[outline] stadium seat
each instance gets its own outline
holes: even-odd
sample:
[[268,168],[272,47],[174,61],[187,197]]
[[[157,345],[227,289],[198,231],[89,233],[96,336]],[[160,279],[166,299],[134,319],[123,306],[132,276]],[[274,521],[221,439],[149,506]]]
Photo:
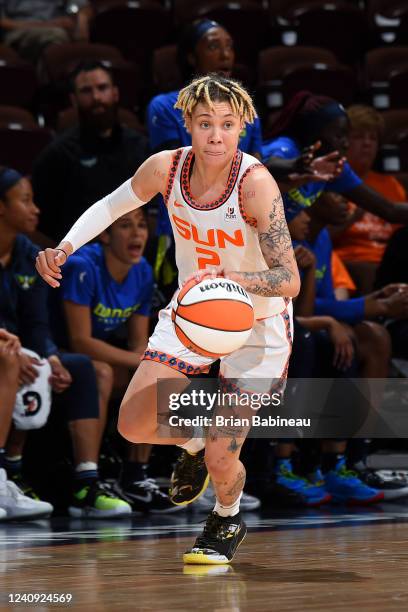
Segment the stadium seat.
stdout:
[[177,61],[177,45],[166,45],[155,50],[153,54],[152,70],[153,76],[153,83],[156,91],[162,93],[175,90],[182,86],[183,80]]
[[[215,9],[222,7],[228,10],[237,10],[233,7],[241,2],[223,2],[219,0],[205,0],[205,2],[194,2],[191,0],[173,0],[173,5],[175,20],[177,25],[186,24],[194,20],[203,16],[202,7],[205,7],[204,11]],[[261,0],[247,0],[246,4],[250,4],[254,6],[264,6],[264,2]]]
[[2,145],[0,148],[0,164],[12,167],[24,174],[30,174],[32,170],[33,162],[39,154],[52,140],[52,132],[46,128],[37,127],[35,128],[26,128],[20,129],[0,128],[0,141]]
[[175,2],[175,17],[178,23],[185,24],[197,18],[206,17],[213,19],[221,24],[229,31],[235,42],[235,48],[238,61],[246,62],[255,58],[260,48],[266,45],[268,32],[268,15],[262,4],[253,0],[239,0],[231,2],[210,1],[206,0],[201,2],[189,2],[190,8],[186,9],[186,2]]
[[21,61],[16,62],[3,59],[0,62],[0,105],[20,106],[26,108],[31,108],[34,100],[34,96],[38,86],[36,74],[32,65]]
[[[61,132],[73,127],[78,124],[78,117],[77,110],[71,106],[70,108],[60,111],[58,115],[57,126],[57,131]],[[143,133],[147,132],[142,125],[136,115],[127,109],[119,107],[118,114],[119,122],[126,127],[131,128],[139,132]],[[1,118],[1,106],[0,108],[0,120]]]
[[368,52],[365,59],[365,83],[370,92],[371,102],[377,109],[385,109],[391,107],[399,108],[406,103],[407,95],[404,88],[406,87],[406,72],[408,68],[408,46],[397,46],[391,47],[374,49]]
[[121,104],[127,108],[132,109],[138,108],[143,81],[140,71],[137,66],[130,62],[125,60],[119,50],[109,45],[86,43],[69,43],[58,45],[50,45],[44,53],[44,68],[45,78],[48,82],[43,92],[41,110],[51,125],[55,124],[59,111],[66,108],[69,104],[69,74],[81,60],[100,60],[112,69],[120,92]]
[[382,139],[383,142],[389,144],[395,144],[403,137],[408,136],[408,110],[404,109],[399,110],[392,110],[384,111],[382,114],[385,124],[384,133]]
[[[283,16],[276,15],[276,23],[281,29],[281,37],[284,44],[315,46],[323,47],[331,50],[336,56],[338,60],[347,63],[353,63],[358,59],[368,43],[368,27],[363,12],[352,3],[341,0],[333,0],[329,3],[318,3],[314,0],[298,3],[294,3],[284,8]],[[288,40],[288,32],[292,33],[292,39]]]
[[19,107],[13,106],[0,106],[0,127],[5,128],[19,129],[24,128],[32,128],[39,127],[34,117],[30,112],[25,109]]
[[404,44],[407,40],[407,23],[408,9],[406,0],[367,0],[367,17],[369,26],[372,33],[375,44]]
[[64,44],[55,44],[48,46],[43,55],[43,63],[46,75],[50,81],[57,81],[67,76],[81,60],[100,60],[108,62],[110,64],[117,64],[124,63],[124,59],[120,51],[114,47],[109,45],[86,43],[68,43]]
[[127,59],[141,63],[144,67],[146,76],[148,76],[149,64],[153,50],[170,42],[172,27],[171,13],[158,3],[146,0],[146,1],[116,3],[112,7],[102,8],[98,7],[90,24],[90,38],[92,42],[112,45],[118,48]]
[[282,80],[289,71],[300,68],[311,67],[335,67],[339,65],[334,55],[331,51],[317,47],[311,47],[297,46],[293,47],[281,46],[266,48],[260,52],[258,62],[258,82],[257,89],[262,98],[262,106],[268,108],[277,108],[281,106],[283,102],[282,87]]
[[332,67],[328,66],[325,67],[317,65],[313,67],[297,68],[287,72],[283,80],[282,87],[283,101],[285,103],[295,94],[300,90],[309,90],[316,94],[330,96],[346,106],[350,105],[354,101],[357,88],[357,83],[356,78],[353,72],[350,68],[343,66]]
[[[177,63],[177,45],[168,45],[155,50],[153,56],[153,64],[152,68],[154,88],[156,94],[170,91],[178,89],[183,86],[183,80],[182,75]],[[243,64],[235,64],[233,69],[232,76],[238,79],[248,86],[254,85],[255,71],[251,71],[247,65]]]
[[0,44],[0,65],[5,61],[13,63],[22,63],[22,61],[20,57],[15,50],[6,45]]

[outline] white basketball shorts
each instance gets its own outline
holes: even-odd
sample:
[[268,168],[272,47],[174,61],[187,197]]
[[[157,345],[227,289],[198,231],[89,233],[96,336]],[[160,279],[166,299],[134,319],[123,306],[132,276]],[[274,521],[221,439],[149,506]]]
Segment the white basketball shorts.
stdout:
[[[255,322],[252,332],[246,343],[239,349],[221,359],[220,368],[220,379],[227,379],[227,390],[241,390],[248,392],[269,392],[273,386],[277,388],[286,380],[293,337],[292,304],[291,300],[286,300],[286,306],[280,314]],[[208,372],[215,359],[198,355],[185,347],[177,337],[171,318],[171,302],[165,309],[160,310],[158,322],[152,335],[149,339],[148,346],[143,359],[159,362],[187,375],[199,375]],[[258,383],[254,386],[255,379],[259,379]]]

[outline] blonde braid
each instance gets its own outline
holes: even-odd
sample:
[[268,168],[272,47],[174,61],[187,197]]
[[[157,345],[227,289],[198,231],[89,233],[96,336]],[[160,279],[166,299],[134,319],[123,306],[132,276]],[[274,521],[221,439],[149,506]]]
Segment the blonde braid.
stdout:
[[221,77],[217,75],[208,75],[196,79],[180,91],[176,102],[174,108],[181,110],[184,118],[191,116],[196,105],[200,103],[205,103],[213,110],[215,100],[226,101],[231,105],[232,111],[248,123],[253,123],[257,115],[251,97],[241,84],[237,81]]

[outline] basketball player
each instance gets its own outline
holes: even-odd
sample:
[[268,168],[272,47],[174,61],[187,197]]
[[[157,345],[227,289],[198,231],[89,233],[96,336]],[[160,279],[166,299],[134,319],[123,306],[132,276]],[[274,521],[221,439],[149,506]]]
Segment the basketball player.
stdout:
[[[237,81],[212,74],[193,81],[179,93],[176,105],[181,110],[192,137],[192,146],[154,154],[138,169],[134,176],[112,193],[96,203],[81,216],[57,248],[39,252],[36,269],[53,288],[59,286],[61,267],[75,250],[100,233],[120,216],[146,203],[158,193],[162,194],[168,209],[175,238],[180,286],[191,278],[201,279],[208,275],[222,276],[240,283],[252,296],[256,319],[251,336],[244,346],[221,360],[220,377],[234,379],[239,389],[251,389],[251,379],[281,379],[286,376],[292,338],[291,300],[299,291],[300,282],[279,190],[272,176],[258,160],[236,149],[245,122],[254,122],[255,112],[251,98]],[[245,469],[238,457],[245,437],[178,438],[158,437],[156,384],[158,379],[172,379],[179,384],[187,380],[186,371],[198,374],[207,371],[213,360],[189,351],[177,338],[171,320],[171,305],[160,311],[159,320],[142,361],[134,376],[122,401],[118,426],[120,433],[130,441],[158,444],[178,444],[184,451],[173,473],[171,496],[175,504],[189,504],[205,490],[210,476],[216,493],[216,504],[193,548],[183,555],[186,563],[212,564],[229,563],[246,534],[246,526],[239,513],[240,500],[245,480]]]

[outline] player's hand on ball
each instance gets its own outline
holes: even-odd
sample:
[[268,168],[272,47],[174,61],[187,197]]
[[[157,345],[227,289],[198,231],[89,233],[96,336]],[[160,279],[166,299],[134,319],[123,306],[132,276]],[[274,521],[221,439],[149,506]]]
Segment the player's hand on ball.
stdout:
[[38,253],[36,260],[36,268],[41,277],[52,287],[55,288],[60,286],[59,280],[62,278],[61,267],[66,261],[70,253],[72,253],[72,246],[68,243],[63,243],[63,248],[48,248]]
[[214,266],[200,270],[188,276],[183,282],[183,286],[189,282],[195,280],[197,284],[203,280],[203,279],[207,278],[226,277],[226,272],[223,266]]

